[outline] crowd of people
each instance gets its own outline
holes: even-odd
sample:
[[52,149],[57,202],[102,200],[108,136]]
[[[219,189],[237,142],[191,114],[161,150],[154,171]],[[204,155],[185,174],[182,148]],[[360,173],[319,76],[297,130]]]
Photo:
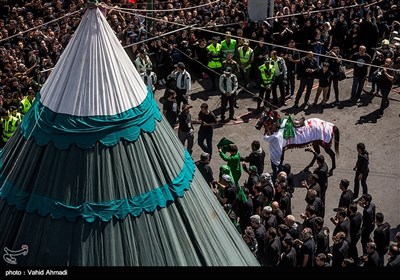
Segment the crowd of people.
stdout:
[[[194,80],[210,80],[208,92],[217,91],[221,92],[221,115],[219,120],[206,103],[202,104],[197,120],[200,124],[198,144],[204,152],[197,165],[214,193],[261,264],[267,266],[346,266],[353,265],[376,266],[400,266],[400,234],[392,245],[389,236],[390,225],[384,221],[384,213],[375,213],[375,206],[367,187],[368,157],[365,146],[361,143],[356,147],[359,155],[355,169],[354,194],[349,188],[349,180],[342,179],[339,186],[342,191],[335,218],[331,220],[335,228],[331,235],[325,224],[325,195],[328,184],[328,169],[322,156],[316,156],[317,167],[308,180],[302,184],[307,191],[305,212],[300,215],[302,222],[296,221],[292,214],[291,199],[294,195],[293,176],[290,171],[290,165],[281,166],[275,181],[264,170],[265,153],[257,140],[251,144],[252,153],[246,157],[241,156],[237,146],[227,141],[218,145],[219,156],[228,163],[220,168],[218,178],[214,178],[209,162],[213,155],[213,127],[218,123],[226,123],[225,110],[229,107],[229,120],[235,120],[235,109],[240,106],[239,89],[258,94],[256,113],[260,113],[263,107],[276,108],[287,105],[287,99],[295,99],[294,106],[302,108],[317,106],[322,92],[321,106],[326,106],[332,87],[335,97],[334,105],[339,106],[343,102],[338,85],[343,79],[343,64],[354,68],[350,102],[356,104],[363,92],[366,79],[371,85],[371,94],[380,91],[382,100],[378,116],[383,116],[393,84],[398,82],[396,69],[400,69],[400,22],[400,8],[395,1],[331,0],[275,0],[274,18],[259,21],[249,20],[246,0],[182,0],[154,1],[153,11],[146,12],[148,1],[106,0],[101,8],[109,23],[146,84],[153,90],[166,87],[162,111],[172,128],[179,123],[178,136],[191,154],[194,143],[194,132],[190,101],[191,85]],[[85,9],[85,0],[53,0],[11,1],[3,0],[4,8],[0,12],[0,111],[3,146],[7,142],[30,107],[80,22]],[[314,102],[309,102],[314,81],[318,79],[318,87]],[[239,184],[243,169],[249,176],[244,187]],[[359,239],[362,244],[362,255],[356,250]],[[387,252],[391,256],[385,265],[384,256]],[[359,181],[362,186],[362,194],[359,199]],[[304,103],[299,106],[304,91]],[[358,206],[363,207],[363,213],[358,212]]]

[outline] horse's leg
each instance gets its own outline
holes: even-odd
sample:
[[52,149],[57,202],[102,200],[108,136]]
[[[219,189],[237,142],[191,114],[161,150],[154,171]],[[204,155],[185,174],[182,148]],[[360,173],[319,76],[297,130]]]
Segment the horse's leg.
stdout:
[[333,172],[333,171],[336,167],[336,159],[335,154],[331,147],[332,146],[324,146],[326,145],[322,146],[327,154],[330,156],[332,162],[332,166],[329,171],[328,174],[330,176],[332,176]]
[[319,145],[317,141],[313,141],[315,142],[312,142],[312,146],[313,148],[309,150],[313,153],[313,156],[312,161],[308,164],[304,170],[304,171],[308,171],[314,164],[316,160],[316,156],[320,154],[320,149]]

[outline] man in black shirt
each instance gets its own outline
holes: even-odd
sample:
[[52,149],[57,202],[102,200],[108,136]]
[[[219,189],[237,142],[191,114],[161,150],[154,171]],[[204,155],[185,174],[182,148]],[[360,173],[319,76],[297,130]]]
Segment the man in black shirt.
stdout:
[[353,193],[352,191],[348,189],[349,185],[349,181],[346,179],[342,179],[339,184],[342,193],[340,197],[338,208],[344,208],[348,209],[353,200]]
[[374,242],[376,245],[376,251],[378,252],[379,258],[379,266],[382,267],[384,266],[384,257],[386,253],[387,253],[389,249],[390,239],[390,229],[391,227],[389,223],[384,221],[384,217],[383,213],[378,212],[380,213],[376,213],[376,223],[377,227],[374,232],[374,236],[373,238]]
[[176,92],[173,90],[169,90],[166,94],[166,99],[164,100],[163,107],[163,113],[171,127],[174,128],[176,122],[177,116],[177,111]]
[[194,136],[194,131],[191,116],[189,109],[193,107],[192,106],[187,104],[184,104],[182,108],[184,110],[180,113],[179,118],[179,122],[178,137],[183,145],[185,145],[186,140],[187,142],[187,149],[190,154],[192,154],[193,148]]
[[361,231],[361,239],[362,247],[364,255],[366,254],[367,243],[368,243],[370,239],[370,235],[374,229],[375,225],[375,215],[376,209],[375,205],[372,201],[372,196],[369,194],[363,194],[359,202],[359,205],[364,208],[363,213],[363,221]]
[[306,92],[304,100],[304,105],[310,106],[311,104],[308,103],[311,93],[313,85],[314,80],[315,72],[319,69],[317,61],[314,57],[313,52],[308,52],[306,56],[301,59],[297,66],[297,74],[300,79],[300,83],[298,91],[296,95],[294,107],[297,108],[304,89],[306,89]]
[[208,153],[202,153],[200,157],[200,161],[196,162],[196,166],[206,181],[209,186],[211,187],[213,186],[212,183],[214,181],[213,172],[209,164],[209,160],[210,156]]
[[351,96],[350,102],[355,103],[359,99],[364,86],[368,71],[368,66],[364,64],[368,64],[371,63],[371,56],[367,53],[366,52],[366,46],[363,45],[359,46],[359,50],[360,51],[352,55],[350,59],[353,61],[355,61],[354,65],[353,80]]
[[[211,161],[212,151],[213,126],[217,124],[217,119],[214,113],[209,110],[208,107],[208,103],[204,103],[200,106],[201,110],[198,115],[198,119],[201,125],[200,126],[198,133],[198,144],[200,147],[204,152],[209,154],[209,158]],[[206,145],[205,146],[204,141],[206,141]]]
[[378,70],[379,71],[381,71],[378,80],[378,87],[381,91],[382,97],[382,99],[379,111],[379,117],[383,117],[384,109],[389,106],[389,101],[388,96],[391,90],[395,76],[394,71],[390,69],[386,69],[389,67],[392,67],[393,64],[391,58],[386,58],[383,66],[385,67]]
[[285,60],[285,61],[287,68],[287,82],[285,86],[286,95],[291,97],[289,98],[294,98],[295,84],[295,78],[297,65],[300,61],[300,53],[296,50],[295,49],[295,40],[291,39],[288,44],[289,49],[284,49],[282,52],[282,56]]
[[[257,167],[258,174],[262,174],[264,170],[264,165],[265,153],[261,147],[260,142],[256,140],[252,142],[251,147],[252,151],[249,155],[249,156],[243,158],[242,156],[241,161],[244,162],[248,162],[250,167],[251,166],[253,165]],[[242,165],[244,167],[243,162]]]

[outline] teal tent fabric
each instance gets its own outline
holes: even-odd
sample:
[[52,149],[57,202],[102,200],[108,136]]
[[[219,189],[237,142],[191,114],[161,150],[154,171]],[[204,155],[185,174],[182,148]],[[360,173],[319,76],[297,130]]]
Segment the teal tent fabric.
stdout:
[[36,98],[32,107],[24,118],[21,124],[21,131],[26,139],[33,137],[38,145],[43,146],[52,141],[58,149],[67,149],[72,143],[83,149],[88,149],[94,146],[96,142],[100,142],[106,146],[113,146],[122,139],[129,141],[135,141],[139,136],[141,131],[148,132],[152,132],[155,127],[155,121],[161,121],[161,113],[153,96],[152,92],[148,90],[147,96],[143,102],[138,106],[116,115],[110,116],[104,116],[82,117],[56,113],[41,104],[39,100],[41,98]]
[[[61,201],[57,201],[48,197],[32,193],[28,193],[22,190],[8,181],[4,174],[0,174],[0,198],[6,200],[9,205],[15,205],[18,210],[24,210],[30,213],[37,211],[40,215],[45,216],[49,214],[55,219],[65,218],[70,221],[74,221],[78,218],[81,217],[88,222],[93,222],[97,218],[103,221],[110,221],[114,216],[118,219],[125,219],[128,214],[137,217],[144,211],[149,212],[153,212],[157,207],[164,208],[168,202],[172,202],[175,198],[184,196],[184,191],[190,189],[190,182],[193,177],[195,166],[189,153],[185,149],[185,155],[184,164],[181,171],[177,177],[172,180],[171,184],[166,184],[160,187],[156,186],[153,190],[132,197],[110,201],[100,202],[86,202],[80,205],[69,205]],[[2,169],[2,165],[0,161],[0,172]]]

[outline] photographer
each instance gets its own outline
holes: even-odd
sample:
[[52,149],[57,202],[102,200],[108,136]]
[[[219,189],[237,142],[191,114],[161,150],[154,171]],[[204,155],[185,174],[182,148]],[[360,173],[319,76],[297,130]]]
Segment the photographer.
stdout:
[[388,96],[392,88],[394,79],[395,78],[395,74],[394,70],[388,68],[392,67],[393,63],[391,58],[386,58],[383,66],[386,68],[381,68],[378,70],[382,74],[378,75],[377,85],[380,90],[381,90],[382,98],[381,104],[379,110],[378,116],[379,118],[383,116],[384,111],[389,105],[389,101]]

